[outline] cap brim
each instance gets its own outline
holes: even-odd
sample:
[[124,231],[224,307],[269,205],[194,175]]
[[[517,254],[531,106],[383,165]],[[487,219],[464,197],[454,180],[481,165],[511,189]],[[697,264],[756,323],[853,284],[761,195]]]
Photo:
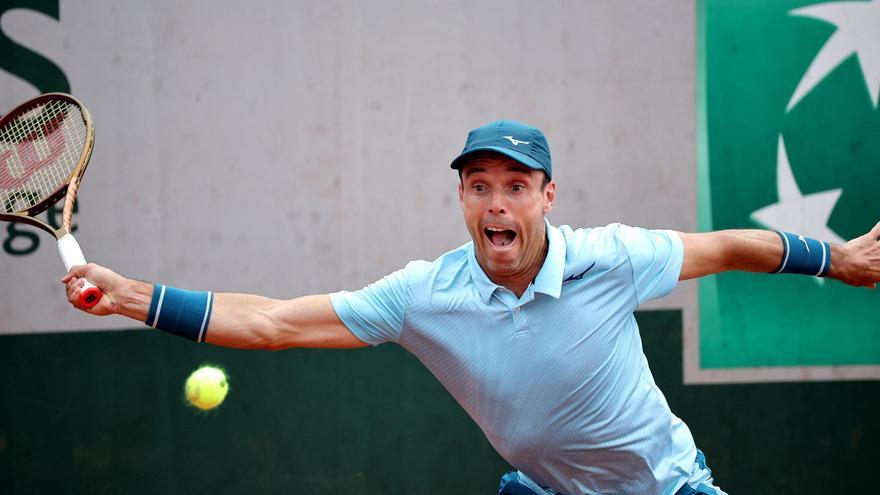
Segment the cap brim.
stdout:
[[456,169],[460,169],[471,155],[480,151],[494,151],[505,155],[530,168],[543,171],[548,173],[540,163],[527,155],[508,148],[492,146],[486,146],[472,149],[458,156],[451,164],[451,168]]

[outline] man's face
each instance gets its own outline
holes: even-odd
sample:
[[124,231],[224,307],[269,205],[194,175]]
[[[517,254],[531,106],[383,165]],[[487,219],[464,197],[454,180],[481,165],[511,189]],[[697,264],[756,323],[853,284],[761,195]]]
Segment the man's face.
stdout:
[[544,172],[527,167],[501,154],[488,152],[476,154],[461,170],[461,182],[459,186],[459,197],[466,225],[474,242],[476,257],[490,278],[515,278],[521,275],[534,276],[543,263],[545,252],[545,231],[544,216],[551,210],[555,195],[555,181],[543,186]]

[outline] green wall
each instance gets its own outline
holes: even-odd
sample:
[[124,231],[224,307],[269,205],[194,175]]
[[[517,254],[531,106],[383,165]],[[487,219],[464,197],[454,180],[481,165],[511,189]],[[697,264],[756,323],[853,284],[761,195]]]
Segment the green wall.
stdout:
[[[418,362],[395,345],[356,350],[241,351],[198,345],[146,330],[0,337],[0,493],[149,493],[226,494],[250,493],[491,494],[507,465],[490,447],[473,423]],[[675,412],[688,423],[722,486],[732,493],[823,493],[861,489],[873,485],[873,470],[878,464],[878,383],[867,382],[682,386],[681,379],[681,312],[653,311],[638,313],[646,352],[657,380]],[[231,394],[219,411],[196,413],[183,404],[182,385],[187,373],[203,362],[220,363],[230,374]]]

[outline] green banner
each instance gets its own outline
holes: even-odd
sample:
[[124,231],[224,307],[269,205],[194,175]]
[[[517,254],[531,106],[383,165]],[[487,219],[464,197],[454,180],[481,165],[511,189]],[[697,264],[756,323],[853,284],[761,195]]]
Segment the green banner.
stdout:
[[[836,243],[864,234],[880,219],[880,111],[880,2],[824,2],[745,0],[703,0],[698,3],[698,103],[699,229],[762,228],[785,230]],[[880,297],[877,292],[849,287],[836,281],[792,275],[766,276],[742,273],[727,273],[700,281],[700,369],[812,366],[880,365]]]

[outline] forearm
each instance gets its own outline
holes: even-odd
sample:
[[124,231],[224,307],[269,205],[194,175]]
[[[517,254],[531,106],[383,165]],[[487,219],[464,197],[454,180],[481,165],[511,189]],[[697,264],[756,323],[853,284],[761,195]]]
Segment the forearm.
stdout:
[[80,309],[94,315],[118,314],[185,338],[230,347],[253,349],[281,349],[294,347],[352,348],[366,345],[351,333],[338,317],[327,294],[306,296],[288,300],[279,300],[250,294],[191,292],[126,278],[98,265],[90,264],[73,268],[61,282],[66,284],[70,302],[78,307],[78,299],[84,278],[88,278],[105,292],[98,306]]
[[236,293],[221,293],[215,295],[213,310],[205,341],[212,344],[235,348],[276,350],[294,347],[327,347],[331,348],[356,347],[364,344],[352,336],[337,318],[326,294],[305,296],[291,300],[278,300],[256,295]]
[[[272,318],[272,309],[278,305],[280,301],[256,295],[231,293],[214,294],[210,319],[207,324],[206,342],[224,346],[242,348],[276,348],[283,339],[278,335],[283,325]],[[152,326],[155,323],[147,321],[154,298],[154,284],[132,279],[125,279],[114,292],[117,304],[115,308],[116,313]]]
[[285,337],[291,330],[290,325],[272,318],[272,308],[278,305],[281,301],[261,296],[237,293],[214,293],[209,318],[206,318],[204,342],[222,346],[246,349],[276,349],[293,346]]
[[776,270],[780,264],[784,250],[783,243],[778,233],[772,231],[752,229],[743,229],[741,230],[726,230],[717,232],[725,247],[727,261],[725,270],[730,270],[767,273]]
[[684,280],[731,270],[754,272],[771,272],[779,266],[784,249],[781,239],[776,232],[752,229],[726,230],[693,234],[679,233],[684,245],[684,261],[680,278]]

